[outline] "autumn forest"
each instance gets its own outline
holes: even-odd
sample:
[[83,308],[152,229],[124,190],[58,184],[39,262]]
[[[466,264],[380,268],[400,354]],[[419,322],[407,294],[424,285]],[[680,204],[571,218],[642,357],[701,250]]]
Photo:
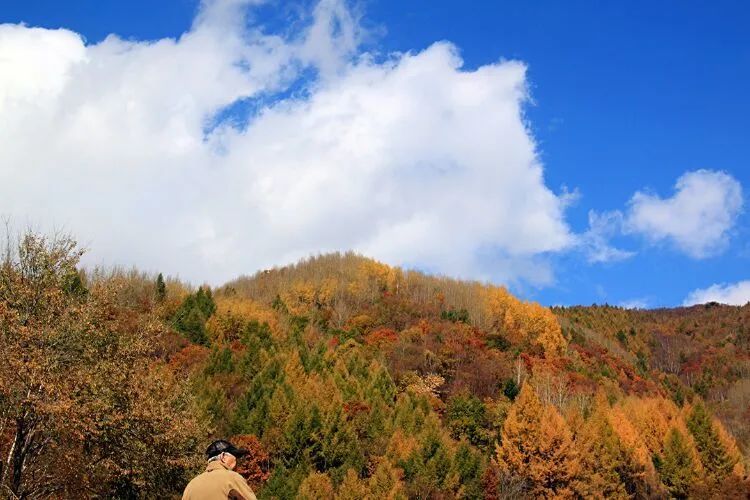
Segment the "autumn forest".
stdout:
[[226,438],[253,451],[238,467],[260,499],[336,499],[683,498],[748,498],[750,454],[750,306],[702,305],[677,309],[634,310],[605,305],[549,308],[517,298],[502,287],[435,276],[392,267],[353,253],[323,255],[238,278],[220,287],[196,287],[162,275],[131,270],[86,268],[79,263],[83,252],[72,238],[29,233],[7,238],[0,264],[0,491],[9,498],[178,498],[189,479],[204,467],[203,450],[213,438]]

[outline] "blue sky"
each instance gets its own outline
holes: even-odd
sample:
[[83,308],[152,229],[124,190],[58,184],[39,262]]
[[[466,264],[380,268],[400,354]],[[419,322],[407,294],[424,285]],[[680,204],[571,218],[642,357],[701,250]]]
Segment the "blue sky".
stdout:
[[[563,211],[570,234],[583,235],[589,230],[589,212],[603,213],[617,211],[628,220],[628,203],[638,191],[664,199],[675,195],[674,185],[682,175],[702,169],[725,173],[742,187],[742,207],[735,209],[723,237],[724,242],[703,255],[687,252],[668,237],[652,238],[646,230],[613,230],[607,244],[634,254],[626,259],[592,263],[585,251],[535,245],[531,261],[550,268],[553,277],[541,280],[491,271],[495,250],[484,252],[480,277],[509,282],[516,292],[547,304],[632,303],[651,307],[680,305],[691,292],[719,284],[737,284],[750,279],[750,230],[746,196],[750,180],[749,128],[750,104],[746,86],[750,79],[750,6],[745,2],[581,2],[472,2],[469,7],[446,1],[421,2],[372,0],[353,7],[365,32],[358,48],[382,58],[394,52],[421,52],[442,39],[454,44],[463,60],[463,70],[472,70],[502,60],[521,60],[527,67],[525,81],[533,101],[524,104],[524,117],[544,168],[544,185],[559,196],[564,186],[578,193],[578,199]],[[34,1],[6,3],[0,13],[0,23],[17,23],[48,28],[65,28],[83,36],[88,46],[100,43],[110,32],[135,42],[177,37],[190,29],[200,4],[194,1],[63,2]],[[265,5],[250,12],[251,23],[286,35],[297,29],[290,19],[315,7],[311,3]],[[450,256],[421,262],[420,253],[407,250],[384,250],[384,259],[440,272],[474,275],[463,266],[450,267]],[[134,263],[155,269],[162,264],[135,248]],[[0,212],[25,215],[21,209],[0,206]],[[326,242],[321,251],[347,244]],[[304,86],[307,77],[298,75],[295,86]],[[225,272],[251,272],[256,269],[232,268]],[[126,263],[126,258],[114,256],[116,263]],[[97,237],[86,239],[95,247]],[[106,252],[100,260],[109,264]],[[508,251],[498,244],[503,257]]]

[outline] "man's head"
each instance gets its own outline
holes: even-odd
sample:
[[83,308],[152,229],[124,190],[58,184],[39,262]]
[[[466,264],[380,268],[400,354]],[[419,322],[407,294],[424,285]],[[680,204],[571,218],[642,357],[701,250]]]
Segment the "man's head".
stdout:
[[206,451],[206,454],[209,461],[218,460],[222,462],[225,466],[231,470],[236,466],[236,459],[249,454],[248,450],[237,448],[229,442],[224,440],[218,440],[210,444]]

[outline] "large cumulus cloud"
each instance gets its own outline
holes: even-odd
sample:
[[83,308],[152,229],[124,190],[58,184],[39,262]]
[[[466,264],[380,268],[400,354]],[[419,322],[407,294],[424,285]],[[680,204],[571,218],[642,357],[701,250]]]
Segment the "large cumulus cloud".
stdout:
[[574,240],[564,219],[565,199],[547,188],[533,139],[524,123],[523,107],[527,97],[524,64],[512,61],[491,63],[472,71],[464,70],[457,47],[442,41],[420,51],[376,57],[357,48],[361,31],[355,18],[342,2],[322,0],[295,34],[275,35],[245,21],[250,4],[225,1],[204,3],[191,29],[177,39],[127,41],[114,36],[88,46],[76,32],[0,24],[0,213],[32,223],[66,228],[92,249],[88,263],[135,265],[200,281],[220,282],[234,276],[320,252],[353,249],[394,264],[405,264],[465,277],[544,283],[552,278],[544,256],[570,247]]

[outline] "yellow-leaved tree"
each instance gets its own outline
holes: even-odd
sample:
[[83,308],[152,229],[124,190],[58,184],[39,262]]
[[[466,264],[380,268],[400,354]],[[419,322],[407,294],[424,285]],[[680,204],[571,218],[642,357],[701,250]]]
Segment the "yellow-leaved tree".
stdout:
[[546,308],[535,302],[523,302],[512,295],[503,287],[490,287],[484,290],[484,303],[492,328],[503,334],[510,341],[516,343],[528,342],[529,344],[541,347],[547,356],[556,356],[564,353],[567,347],[567,341],[562,333],[560,325],[557,319],[550,309]]

